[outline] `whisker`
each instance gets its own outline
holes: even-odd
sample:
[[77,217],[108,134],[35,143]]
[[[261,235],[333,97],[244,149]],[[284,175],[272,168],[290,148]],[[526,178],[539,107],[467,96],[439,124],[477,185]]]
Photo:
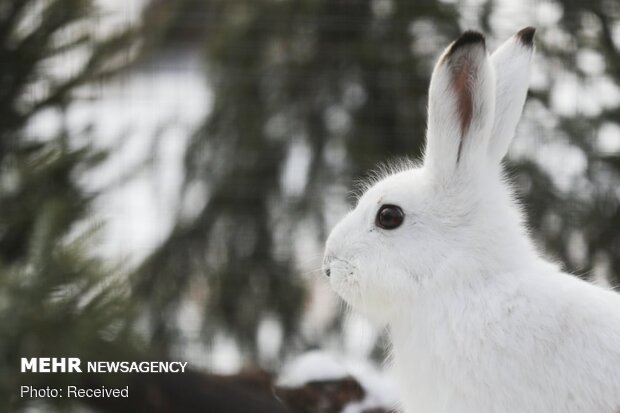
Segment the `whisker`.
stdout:
[[317,260],[322,260],[323,256],[323,255],[322,251],[321,253],[314,254],[309,257],[306,258],[297,262],[298,264],[303,266],[304,265]]
[[319,268],[310,270],[306,271],[304,271],[300,274],[303,276],[306,276],[314,274],[321,274],[323,273],[323,269],[322,268]]

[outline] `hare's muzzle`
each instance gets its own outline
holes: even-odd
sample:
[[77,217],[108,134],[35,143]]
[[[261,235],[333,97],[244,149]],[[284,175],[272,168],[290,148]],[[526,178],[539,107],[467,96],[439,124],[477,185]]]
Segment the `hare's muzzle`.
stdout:
[[331,262],[333,259],[333,257],[329,255],[326,255],[323,260],[323,264],[322,266],[324,274],[328,277],[332,276],[331,275],[331,271],[330,266]]

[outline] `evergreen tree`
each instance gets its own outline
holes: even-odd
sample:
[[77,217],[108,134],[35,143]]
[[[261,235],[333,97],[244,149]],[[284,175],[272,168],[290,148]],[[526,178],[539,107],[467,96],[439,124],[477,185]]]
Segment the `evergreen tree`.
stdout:
[[[135,345],[129,318],[128,290],[118,275],[118,269],[106,264],[92,253],[98,224],[91,219],[91,203],[97,194],[87,191],[78,181],[103,160],[106,154],[91,147],[87,130],[79,136],[72,136],[63,128],[53,137],[39,135],[29,125],[43,112],[61,119],[64,109],[75,100],[75,92],[80,87],[106,78],[124,65],[130,36],[128,32],[104,39],[96,39],[88,24],[95,14],[90,0],[4,0],[0,6],[0,409],[6,411],[22,408],[32,399],[20,397],[20,385],[51,386],[78,382],[77,376],[58,374],[20,374],[21,357],[80,357],[84,360],[126,355]],[[86,57],[81,65],[69,73],[54,72],[54,59],[62,59],[76,51],[86,51]],[[49,401],[68,403],[68,398]]]

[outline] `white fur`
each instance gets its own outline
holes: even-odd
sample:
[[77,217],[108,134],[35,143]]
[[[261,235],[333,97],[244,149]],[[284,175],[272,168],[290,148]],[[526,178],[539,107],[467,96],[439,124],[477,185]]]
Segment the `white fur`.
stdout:
[[495,162],[499,162],[505,155],[512,139],[526,99],[529,81],[531,57],[532,57],[531,49],[521,46],[514,37],[502,45],[492,54],[490,59],[498,75],[496,81],[495,116],[492,133],[493,138],[489,146],[489,152]]
[[[481,44],[467,44],[455,54],[446,52],[434,70],[429,93],[429,126],[424,166],[393,173],[371,186],[359,200],[358,205],[334,228],[327,241],[324,265],[331,273],[330,281],[335,291],[357,310],[377,322],[386,324],[391,332],[394,368],[400,383],[406,413],[479,413],[492,412],[567,413],[614,413],[620,409],[620,295],[564,273],[542,258],[531,242],[509,185],[504,182],[499,164],[507,150],[525,101],[532,50],[512,37],[490,59]],[[470,123],[463,134],[457,112],[458,98],[452,82],[460,69],[451,59],[465,58],[474,72],[469,78],[474,111]],[[395,230],[385,230],[375,226],[376,213],[383,204],[398,204],[405,213],[404,224]],[[457,160],[462,138],[461,156]]]

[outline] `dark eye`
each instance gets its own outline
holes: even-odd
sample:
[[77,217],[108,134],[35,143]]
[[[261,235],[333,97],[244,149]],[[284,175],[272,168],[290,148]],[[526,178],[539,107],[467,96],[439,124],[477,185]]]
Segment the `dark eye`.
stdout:
[[398,227],[403,223],[404,217],[404,213],[400,207],[393,205],[382,205],[379,210],[376,217],[375,225],[381,228],[385,229],[390,230],[394,229]]

